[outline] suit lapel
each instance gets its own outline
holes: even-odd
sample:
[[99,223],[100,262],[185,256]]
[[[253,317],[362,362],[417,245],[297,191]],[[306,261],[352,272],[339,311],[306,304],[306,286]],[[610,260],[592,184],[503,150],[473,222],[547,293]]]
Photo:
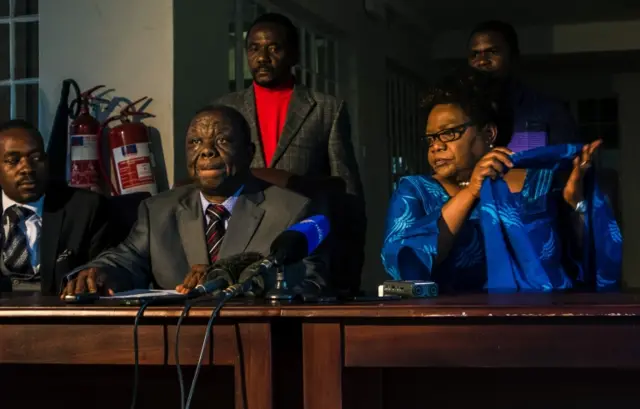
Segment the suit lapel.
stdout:
[[5,267],[3,258],[1,253],[4,246],[5,237],[4,228],[2,224],[3,220],[2,216],[3,214],[3,209],[2,194],[0,194],[0,239],[1,237],[0,244],[0,274],[5,275],[3,276],[9,277],[11,274]]
[[200,200],[200,193],[198,189],[194,188],[182,199],[179,209],[176,214],[180,238],[189,266],[197,264],[209,264],[209,260],[204,229],[205,225],[202,207]]
[[256,230],[260,224],[264,216],[265,211],[258,206],[264,199],[264,194],[259,190],[240,195],[233,208],[232,213],[222,245],[219,254],[221,258],[241,253],[245,251]]
[[253,85],[245,91],[243,105],[244,115],[250,127],[253,141],[256,147],[255,157],[252,165],[253,167],[262,168],[266,167],[265,162],[266,164],[263,146],[258,123],[256,105],[255,94]]
[[41,285],[43,292],[56,292],[58,288],[54,288],[56,279],[55,274],[55,267],[60,235],[61,235],[62,227],[66,212],[64,206],[56,206],[53,202],[52,195],[46,195],[43,206],[42,223],[42,227],[40,241],[40,263]]
[[280,135],[273,158],[269,167],[274,167],[284,154],[287,148],[302,127],[303,123],[317,103],[310,95],[307,88],[299,85],[296,85],[292,94],[287,113],[287,117],[282,134]]

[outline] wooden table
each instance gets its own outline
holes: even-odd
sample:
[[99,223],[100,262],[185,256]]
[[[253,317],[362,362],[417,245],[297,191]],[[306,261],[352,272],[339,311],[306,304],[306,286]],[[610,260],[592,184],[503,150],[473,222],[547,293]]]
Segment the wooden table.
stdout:
[[[130,407],[133,376],[133,322],[138,308],[110,305],[68,306],[55,298],[34,296],[30,297],[4,295],[0,300],[0,394],[3,406],[28,408],[42,405],[53,408],[81,405],[93,408]],[[295,401],[295,394],[280,391],[301,385],[299,360],[300,348],[300,327],[279,324],[276,319],[280,314],[279,307],[244,302],[230,305],[222,309],[213,331],[214,349],[209,343],[192,408],[207,407],[233,407],[255,409],[280,408],[278,394],[287,402]],[[140,389],[138,395],[139,408],[179,407],[179,391],[174,362],[175,326],[182,307],[148,307],[139,328]],[[211,306],[194,307],[180,332],[180,363],[185,366],[185,378],[187,393],[205,333],[205,325],[212,310]],[[284,370],[282,375],[274,376],[280,369]]]
[[[511,295],[476,295],[440,298],[432,300],[326,306],[322,308],[310,306],[283,307],[282,316],[303,318],[304,409],[372,408],[505,407],[640,408],[640,389],[637,385],[640,366],[640,295],[515,294]],[[384,370],[378,368],[404,368]]]
[[[335,305],[304,305],[270,306],[246,301],[224,307],[213,332],[214,347],[208,351],[192,408],[212,407],[337,409],[344,408],[523,408],[640,408],[637,380],[640,370],[640,297],[633,295],[571,295],[519,294],[442,297],[434,300]],[[52,298],[0,298],[0,396],[7,407],[34,407],[61,408],[79,404],[93,408],[129,407],[133,371],[132,326],[137,308],[104,305],[67,306]],[[141,361],[139,408],[179,407],[173,352],[175,325],[181,309],[177,307],[148,308],[139,331]],[[181,332],[181,363],[192,367],[185,369],[188,387],[212,306],[195,307]]]

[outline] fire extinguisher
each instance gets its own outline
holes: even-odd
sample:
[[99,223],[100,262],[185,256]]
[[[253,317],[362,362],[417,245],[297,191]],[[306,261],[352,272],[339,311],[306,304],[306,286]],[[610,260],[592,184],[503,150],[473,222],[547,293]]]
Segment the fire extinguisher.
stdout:
[[83,92],[72,102],[69,109],[72,113],[75,107],[79,112],[72,121],[69,127],[70,161],[70,186],[87,189],[98,192],[102,191],[101,186],[99,168],[99,156],[100,152],[99,137],[101,125],[97,119],[90,114],[89,108],[91,104],[97,102],[108,103],[107,100],[93,96],[93,92],[106,86],[100,85]]
[[108,176],[104,166],[104,161],[100,155],[100,169],[105,180],[109,181],[112,196],[138,192],[148,192],[153,195],[157,193],[157,188],[153,171],[154,167],[147,125],[139,122],[131,122],[130,117],[150,118],[156,116],[149,113],[135,110],[135,106],[148,98],[143,97],[122,109],[118,115],[109,118],[104,121],[99,131],[100,136],[110,122],[120,120],[121,124],[108,130],[108,141],[110,156],[110,163],[115,172],[115,184],[112,178]]

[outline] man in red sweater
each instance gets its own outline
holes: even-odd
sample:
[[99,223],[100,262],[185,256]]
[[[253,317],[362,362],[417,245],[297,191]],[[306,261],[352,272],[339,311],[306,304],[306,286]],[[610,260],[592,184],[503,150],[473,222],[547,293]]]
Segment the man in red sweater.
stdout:
[[256,152],[252,164],[252,168],[268,168],[286,171],[296,176],[290,179],[290,188],[300,191],[317,181],[331,177],[343,179],[347,191],[337,199],[333,197],[330,206],[336,209],[332,227],[336,250],[332,255],[332,268],[336,281],[335,286],[353,291],[359,288],[361,270],[364,258],[364,245],[366,222],[362,185],[352,143],[349,117],[345,102],[332,96],[314,91],[294,81],[293,68],[299,60],[299,37],[297,29],[287,17],[278,14],[270,13],[258,17],[251,26],[246,39],[247,60],[254,80],[252,87],[225,96],[215,102],[233,107],[243,113],[251,128],[252,139],[256,146]]

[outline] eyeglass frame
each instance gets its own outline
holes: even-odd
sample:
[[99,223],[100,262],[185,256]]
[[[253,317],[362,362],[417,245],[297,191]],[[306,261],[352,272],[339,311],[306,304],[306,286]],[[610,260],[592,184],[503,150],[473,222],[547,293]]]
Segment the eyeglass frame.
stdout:
[[[456,126],[443,129],[435,133],[427,134],[421,136],[421,139],[427,143],[428,147],[432,147],[436,140],[446,144],[446,143],[455,141],[461,138],[468,128],[475,125],[474,121],[469,121],[462,124]],[[447,140],[443,139],[442,135],[446,133],[452,133],[453,136]]]

